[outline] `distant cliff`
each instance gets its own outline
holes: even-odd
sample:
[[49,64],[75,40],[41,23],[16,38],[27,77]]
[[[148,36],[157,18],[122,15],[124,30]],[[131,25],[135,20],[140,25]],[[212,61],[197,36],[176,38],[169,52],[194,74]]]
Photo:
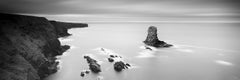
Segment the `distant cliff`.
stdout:
[[46,18],[42,17],[37,17],[20,15],[8,14],[0,13],[0,80],[40,80],[49,75],[56,72],[58,63],[56,60],[55,56],[60,55],[66,50],[66,46],[61,46],[60,41],[59,43],[58,37],[68,36],[67,35],[66,36],[68,27],[69,28],[78,27],[85,27],[88,25],[86,24],[76,24],[66,23],[60,22],[62,23],[51,21],[49,22]]
[[[50,21],[50,23],[54,26],[59,26],[55,29],[57,30],[57,34],[59,34],[59,37],[67,36],[71,35],[67,32],[68,30],[66,29],[69,29],[79,27],[87,27],[88,25],[89,24],[81,23],[70,23],[55,21]],[[61,28],[58,28],[59,27]]]

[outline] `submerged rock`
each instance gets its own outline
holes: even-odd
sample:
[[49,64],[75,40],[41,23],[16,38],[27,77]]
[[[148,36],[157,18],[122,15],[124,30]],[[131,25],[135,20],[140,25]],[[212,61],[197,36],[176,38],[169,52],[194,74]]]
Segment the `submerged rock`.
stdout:
[[88,74],[91,72],[88,70],[86,70],[85,73]]
[[112,55],[108,55],[112,58],[116,57],[113,55]]
[[83,73],[82,71],[80,74],[81,77],[84,77],[85,75],[84,71]]
[[154,49],[149,48],[151,47],[145,46],[146,47],[144,48],[152,51]]
[[84,57],[87,61],[89,64],[89,68],[92,72],[97,73],[101,72],[101,68],[99,64],[98,65],[97,61],[88,56],[84,56]]
[[119,55],[114,54],[116,55],[114,55],[112,54],[110,55],[109,56],[108,61],[111,62],[113,62],[117,59],[123,58]]
[[128,63],[124,64],[129,67],[130,67],[132,66]]
[[126,64],[124,62],[120,61],[118,63],[117,61],[114,65],[115,72],[116,71],[118,71],[119,72],[126,68],[128,68]]
[[170,47],[174,45],[168,44],[166,42],[162,41],[159,40],[157,36],[157,28],[154,26],[150,26],[148,29],[148,34],[146,40],[144,42],[145,44],[150,46],[157,47]]
[[87,74],[91,73],[90,72],[89,70],[83,70],[82,72],[81,70],[80,76],[83,77]]
[[118,55],[114,55],[113,54],[109,55],[109,57],[114,58],[122,58],[122,57]]
[[112,58],[108,58],[109,63],[110,62],[114,62],[114,59]]

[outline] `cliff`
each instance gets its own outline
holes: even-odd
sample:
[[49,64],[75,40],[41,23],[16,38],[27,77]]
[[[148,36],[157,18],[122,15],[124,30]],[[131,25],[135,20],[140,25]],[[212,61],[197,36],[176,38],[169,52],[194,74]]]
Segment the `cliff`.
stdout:
[[[55,56],[60,55],[69,47],[65,45],[66,46],[61,46],[60,41],[59,43],[58,37],[63,37],[66,32],[62,32],[65,31],[69,28],[74,28],[72,27],[62,27],[66,25],[64,25],[58,26],[60,25],[51,24],[52,22],[53,21],[49,22],[46,18],[42,17],[37,17],[20,15],[8,14],[0,13],[0,47],[0,80],[40,80],[49,75],[56,72],[58,63],[56,60]],[[79,27],[83,27],[88,25],[86,25],[78,26]]]
[[[71,35],[68,33],[68,29],[80,27],[87,27],[88,25],[89,24],[81,23],[70,23],[64,22],[54,21],[50,21],[50,23],[54,26],[59,26],[55,29],[57,30],[57,34],[59,34],[59,37],[67,36]],[[61,28],[58,28],[59,27]]]

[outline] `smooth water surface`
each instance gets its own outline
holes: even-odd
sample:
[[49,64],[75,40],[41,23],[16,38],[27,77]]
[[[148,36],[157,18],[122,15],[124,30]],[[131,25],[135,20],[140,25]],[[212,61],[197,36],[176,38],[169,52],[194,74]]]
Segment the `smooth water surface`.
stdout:
[[[240,29],[239,24],[233,23],[195,23],[159,24],[124,24],[89,24],[89,27],[85,28],[80,28],[68,30],[73,35],[66,38],[62,38],[60,39],[63,44],[71,45],[71,49],[66,52],[61,56],[59,58],[60,62],[60,68],[58,72],[50,76],[45,80],[95,80],[99,79],[106,80],[240,80]],[[142,41],[144,41],[146,37],[147,33],[147,28],[152,25],[157,26],[158,30],[158,36],[160,40],[164,40],[168,43],[175,45],[170,48],[164,48],[156,49],[152,51],[144,49]],[[124,61],[130,63],[132,67],[121,72],[115,72],[113,68],[113,63],[108,62],[107,59],[108,56],[104,54],[100,51],[100,47],[106,49],[122,56]],[[90,55],[97,59],[101,65],[102,71],[98,74],[91,73],[82,78],[80,75],[80,71],[88,69],[88,65],[86,61],[83,57],[83,55]]]

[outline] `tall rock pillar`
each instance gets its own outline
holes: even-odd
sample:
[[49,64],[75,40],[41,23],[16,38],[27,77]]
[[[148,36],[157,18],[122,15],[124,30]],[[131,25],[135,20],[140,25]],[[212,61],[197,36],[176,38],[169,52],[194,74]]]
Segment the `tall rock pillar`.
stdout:
[[159,40],[157,36],[157,27],[153,26],[150,26],[148,29],[148,34],[146,40],[144,41],[143,42],[147,45],[155,47],[169,47],[173,45],[170,44],[165,43],[167,42],[161,41]]

